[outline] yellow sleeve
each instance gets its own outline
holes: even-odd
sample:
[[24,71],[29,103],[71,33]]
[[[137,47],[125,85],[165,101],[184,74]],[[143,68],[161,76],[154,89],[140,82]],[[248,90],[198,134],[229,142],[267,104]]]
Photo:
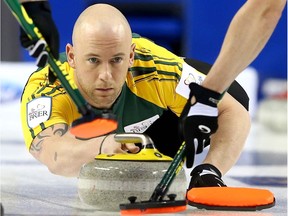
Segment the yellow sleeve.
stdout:
[[42,131],[48,127],[60,123],[64,123],[70,125],[76,119],[80,117],[80,115],[77,110],[77,108],[69,96],[57,80],[53,85],[49,84],[48,79],[48,70],[49,69],[45,68],[41,70],[33,73],[29,79],[26,85],[22,96],[21,103],[21,120],[24,139],[27,149],[29,150],[32,142],[35,137]]

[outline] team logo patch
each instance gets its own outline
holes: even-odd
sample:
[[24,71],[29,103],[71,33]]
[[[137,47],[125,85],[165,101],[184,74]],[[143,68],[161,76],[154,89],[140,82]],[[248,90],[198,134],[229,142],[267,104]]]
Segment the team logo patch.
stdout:
[[186,63],[184,61],[183,66],[183,68],[181,78],[176,88],[176,92],[182,96],[188,99],[189,97],[190,91],[189,84],[193,82],[199,84],[201,84],[205,78],[205,76],[206,75],[202,74],[192,67]]
[[129,133],[142,133],[148,129],[153,123],[154,122],[159,118],[159,115],[156,115],[152,117],[136,123],[129,125],[124,127],[125,132],[127,133],[131,132]]
[[48,120],[51,114],[51,109],[52,101],[51,97],[42,97],[34,99],[27,104],[27,119],[28,125],[30,128],[34,128],[35,127],[41,123]]
[[192,73],[189,73],[188,77],[184,80],[184,84],[187,85],[188,85],[193,82],[196,82],[196,80]]

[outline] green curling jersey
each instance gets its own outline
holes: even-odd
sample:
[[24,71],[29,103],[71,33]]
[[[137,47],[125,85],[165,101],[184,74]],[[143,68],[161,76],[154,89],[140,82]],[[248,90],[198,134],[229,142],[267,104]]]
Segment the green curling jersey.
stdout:
[[[169,110],[179,117],[186,103],[190,91],[188,85],[191,82],[201,83],[205,76],[185,63],[183,58],[179,57],[162,47],[157,45],[149,40],[134,34],[132,42],[136,44],[135,57],[133,65],[128,72],[125,84],[119,97],[114,104],[111,111],[117,116],[118,124],[117,133],[129,132],[138,133],[145,133],[150,126],[162,116],[163,112]],[[33,73],[30,77],[25,87],[21,101],[21,115],[22,125],[26,147],[28,150],[35,136],[49,126],[59,123],[63,123],[71,125],[73,121],[81,117],[74,103],[59,81],[50,84],[48,78],[48,66]],[[69,65],[66,61],[66,56],[61,55],[63,66],[67,72],[67,79],[73,79],[74,70]],[[101,112],[101,110],[94,109],[96,113]],[[179,133],[175,130],[175,137]],[[163,127],[169,127],[169,125],[163,125]]]

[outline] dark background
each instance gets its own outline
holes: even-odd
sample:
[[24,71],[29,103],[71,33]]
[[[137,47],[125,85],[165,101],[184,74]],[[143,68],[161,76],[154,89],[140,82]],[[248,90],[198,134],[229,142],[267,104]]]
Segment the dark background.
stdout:
[[[237,11],[245,2],[245,0],[235,0],[231,1],[223,0],[124,0],[72,0],[66,1],[50,0],[53,16],[60,33],[61,40],[60,47],[60,51],[65,51],[65,47],[66,43],[71,42],[71,35],[73,26],[78,16],[84,8],[94,3],[109,3],[119,8],[128,19],[132,27],[132,31],[149,38],[159,44],[164,46],[179,55],[204,61],[213,64],[219,52],[226,32],[229,24],[234,15]],[[287,79],[287,6],[282,17],[274,33],[265,48],[257,58],[251,65],[258,71],[259,81],[259,98],[262,98],[261,87],[264,81],[269,78],[274,78]],[[14,18],[8,10],[7,6],[1,0],[1,61],[34,61],[20,45],[18,35],[18,26]]]

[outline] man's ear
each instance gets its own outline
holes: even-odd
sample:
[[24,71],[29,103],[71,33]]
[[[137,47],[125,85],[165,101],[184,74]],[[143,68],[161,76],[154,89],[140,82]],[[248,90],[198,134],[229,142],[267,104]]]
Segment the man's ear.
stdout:
[[74,50],[72,45],[68,43],[66,46],[66,51],[67,61],[72,68],[75,68]]
[[133,65],[135,53],[136,45],[134,42],[131,46],[130,54],[129,59],[129,67],[131,67]]

